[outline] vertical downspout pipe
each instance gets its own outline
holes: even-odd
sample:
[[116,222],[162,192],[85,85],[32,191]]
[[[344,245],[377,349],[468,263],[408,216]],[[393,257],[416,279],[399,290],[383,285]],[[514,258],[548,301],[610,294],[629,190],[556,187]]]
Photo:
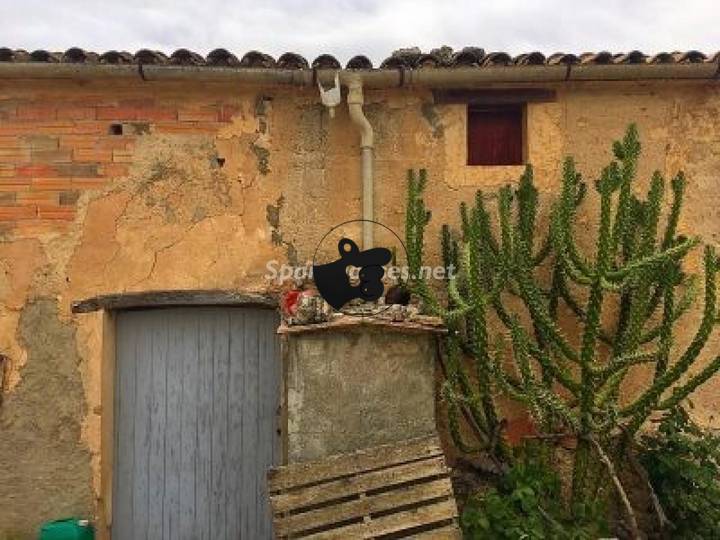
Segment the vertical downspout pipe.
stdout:
[[363,249],[369,249],[373,247],[373,222],[374,218],[373,203],[374,194],[373,179],[373,161],[374,133],[371,125],[363,111],[364,96],[362,82],[360,77],[353,77],[348,82],[348,93],[347,100],[350,118],[359,128],[361,136],[361,164],[362,186],[362,217],[363,221],[362,234]]

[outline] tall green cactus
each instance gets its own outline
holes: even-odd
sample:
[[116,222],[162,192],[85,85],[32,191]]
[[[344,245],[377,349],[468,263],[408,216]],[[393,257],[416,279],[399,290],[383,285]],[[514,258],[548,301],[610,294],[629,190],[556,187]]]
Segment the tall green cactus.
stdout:
[[[667,219],[662,219],[665,182],[659,171],[653,175],[645,198],[638,198],[634,184],[641,147],[635,126],[631,124],[622,140],[613,143],[614,158],[594,184],[600,203],[593,252],[585,252],[576,239],[592,233],[576,228],[576,214],[587,190],[570,157],[563,163],[561,192],[552,207],[546,238],[537,240],[538,192],[534,185],[532,168],[528,165],[515,190],[507,186],[498,191],[496,215],[487,210],[483,193],[478,191],[472,206],[461,205],[459,231],[443,225],[441,242],[444,265],[458,269],[456,275],[446,281],[446,301],[440,301],[434,289],[421,278],[425,229],[430,216],[421,197],[427,181],[426,171],[409,172],[406,235],[412,289],[428,311],[445,319],[449,332],[445,348],[447,379],[442,390],[449,410],[451,431],[460,449],[505,453],[499,433],[502,427],[493,401],[499,392],[525,404],[540,430],[573,433],[579,438],[574,482],[577,492],[587,488],[589,452],[599,443],[609,446],[619,433],[633,436],[653,411],[672,409],[720,369],[720,355],[695,375],[685,376],[697,360],[719,319],[716,304],[716,277],[720,264],[712,246],[704,247],[704,315],[688,347],[674,355],[679,318],[697,303],[695,278],[682,272],[682,260],[700,241],[677,233],[686,180],[681,172],[671,180],[672,200]],[[654,378],[640,394],[629,401],[620,400],[620,389],[632,366],[645,363],[653,367]],[[573,314],[579,340],[570,339],[559,325],[562,304]],[[470,422],[475,441],[467,441],[468,431],[459,429],[461,413]],[[488,321],[492,311],[502,325],[495,329]]]

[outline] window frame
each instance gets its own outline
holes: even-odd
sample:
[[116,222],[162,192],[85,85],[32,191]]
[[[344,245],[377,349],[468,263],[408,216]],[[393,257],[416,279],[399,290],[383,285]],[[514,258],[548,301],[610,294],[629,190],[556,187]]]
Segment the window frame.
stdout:
[[[465,132],[466,146],[465,165],[469,167],[514,167],[526,165],[528,155],[527,132],[527,102],[510,102],[493,104],[487,103],[474,103],[470,102],[466,104],[466,134]],[[519,143],[520,151],[520,161],[511,163],[471,163],[471,118],[473,113],[491,112],[494,111],[509,111],[518,112],[520,117],[520,139]]]

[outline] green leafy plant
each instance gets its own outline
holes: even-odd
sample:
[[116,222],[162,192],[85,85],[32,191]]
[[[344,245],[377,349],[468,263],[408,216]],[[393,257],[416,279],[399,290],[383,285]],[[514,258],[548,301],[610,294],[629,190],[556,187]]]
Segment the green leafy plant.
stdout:
[[599,500],[569,513],[562,502],[561,483],[557,473],[541,461],[525,456],[516,461],[496,487],[470,499],[463,512],[461,520],[465,538],[476,540],[497,539],[595,539],[609,534],[603,502]]
[[639,458],[646,469],[651,483],[673,527],[671,537],[681,539],[695,539],[720,538],[720,436],[703,430],[693,423],[684,409],[678,407],[669,412],[663,419],[656,434],[642,437],[642,449]]
[[[681,316],[697,305],[697,277],[685,274],[682,261],[699,243],[698,238],[687,238],[677,233],[686,181],[681,172],[672,179],[670,210],[663,219],[664,177],[655,171],[644,198],[637,195],[636,172],[641,149],[636,127],[631,124],[622,140],[613,143],[613,158],[593,184],[600,204],[596,231],[576,227],[576,216],[588,190],[570,157],[564,163],[560,193],[551,210],[545,238],[536,238],[539,195],[534,185],[531,165],[527,167],[516,189],[506,186],[498,192],[496,213],[488,211],[485,194],[478,192],[472,206],[461,204],[459,231],[443,225],[441,242],[444,265],[458,272],[446,281],[444,300],[423,280],[419,270],[422,265],[425,230],[430,218],[422,197],[427,180],[426,172],[409,172],[406,235],[412,290],[421,298],[425,311],[443,317],[449,331],[444,349],[446,380],[443,389],[451,432],[458,448],[468,452],[488,452],[500,462],[507,461],[508,453],[500,435],[503,426],[494,401],[499,392],[525,405],[539,430],[553,434],[572,434],[578,441],[573,470],[573,501],[591,501],[603,477],[610,477],[626,510],[629,528],[638,536],[636,519],[616,470],[614,457],[623,454],[625,443],[634,437],[652,412],[672,410],[720,369],[720,355],[695,374],[690,373],[719,319],[716,304],[716,277],[720,264],[712,246],[704,247],[703,315],[688,346],[674,355]],[[647,387],[631,400],[620,402],[620,388],[634,365],[646,364],[654,375]],[[500,329],[490,324],[491,317],[500,321]],[[580,339],[569,339],[568,326]],[[683,320],[682,334],[691,331]],[[595,245],[586,252],[582,245]]]

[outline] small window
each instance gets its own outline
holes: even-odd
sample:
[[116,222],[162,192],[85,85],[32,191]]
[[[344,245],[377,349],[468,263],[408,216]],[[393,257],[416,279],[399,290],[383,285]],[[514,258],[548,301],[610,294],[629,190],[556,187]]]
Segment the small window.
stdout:
[[469,105],[467,119],[467,164],[472,166],[505,165],[523,165],[524,111],[524,105],[516,105],[489,106]]

